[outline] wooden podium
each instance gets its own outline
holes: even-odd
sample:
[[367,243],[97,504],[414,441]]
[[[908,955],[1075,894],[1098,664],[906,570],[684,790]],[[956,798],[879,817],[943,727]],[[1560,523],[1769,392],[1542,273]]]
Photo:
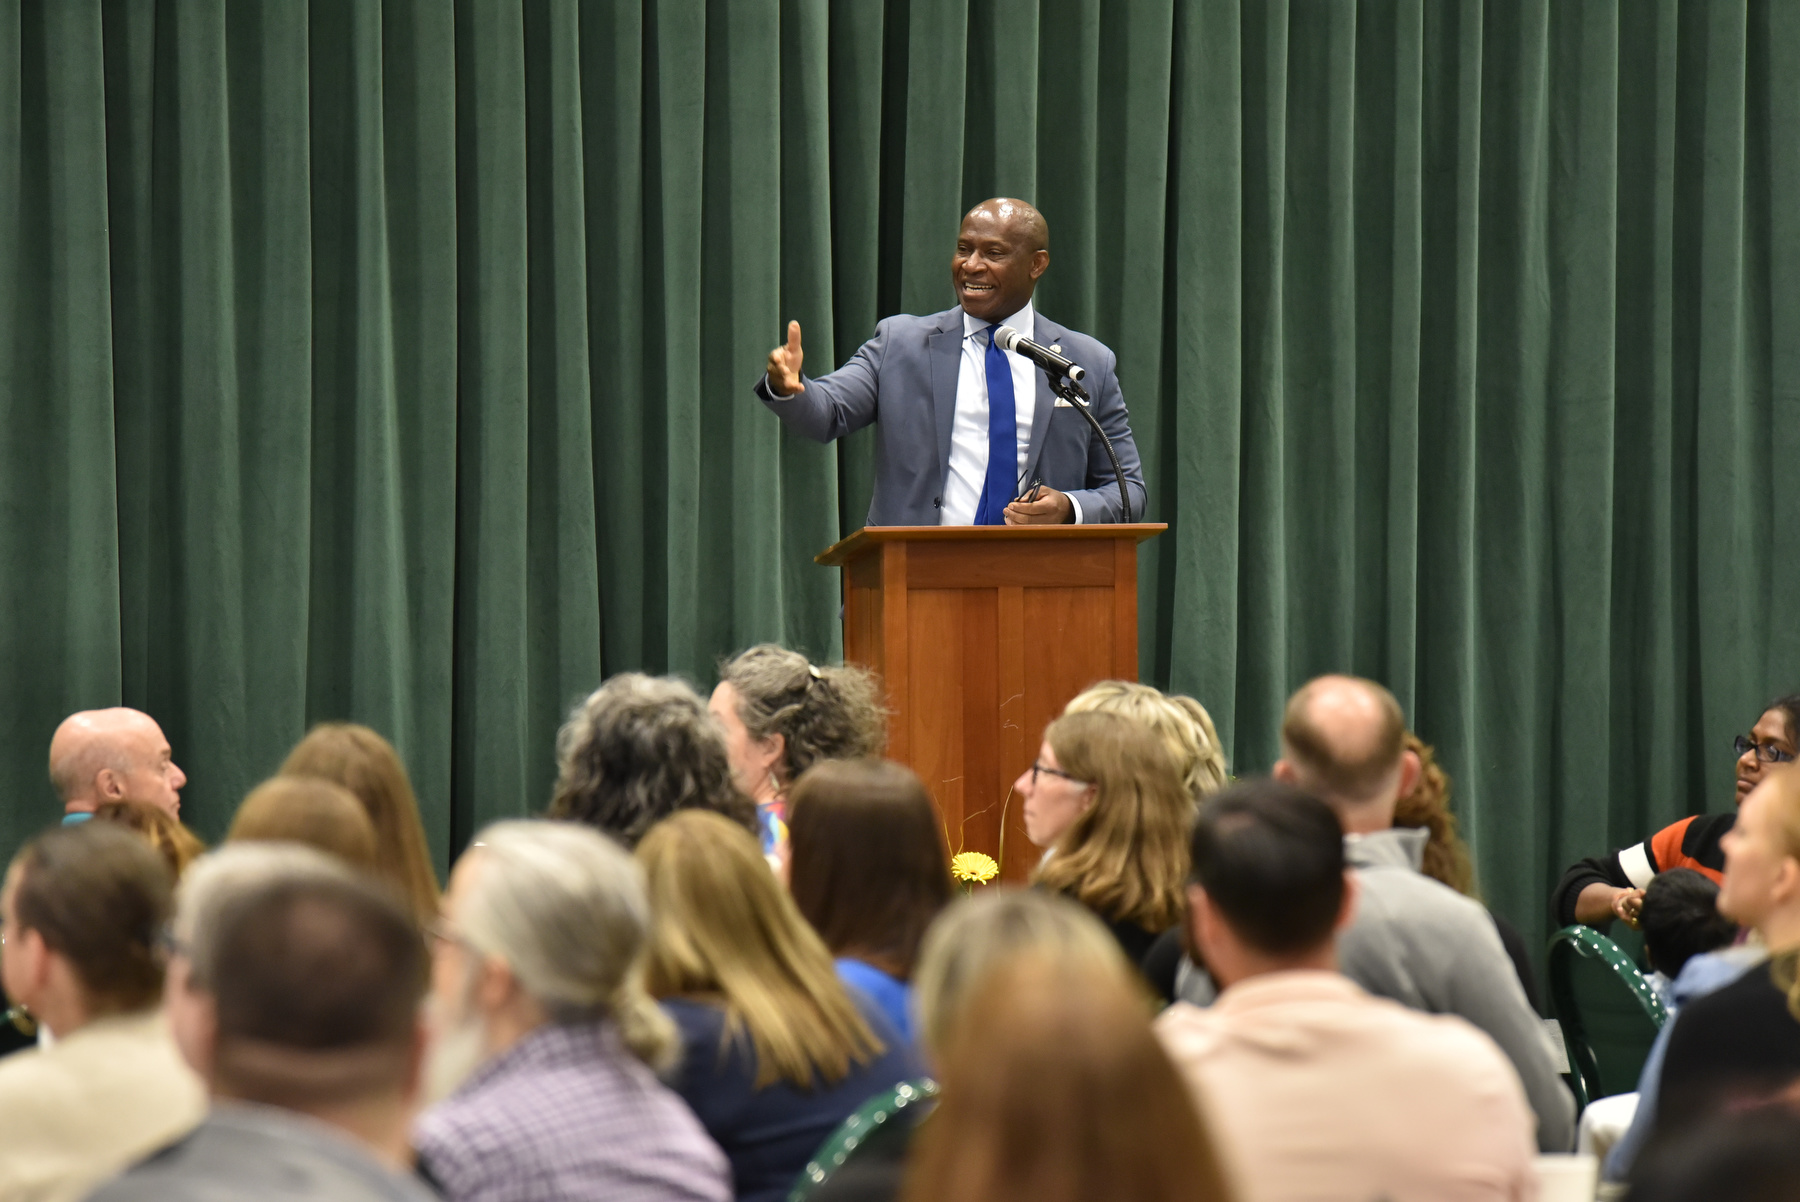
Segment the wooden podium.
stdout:
[[1026,879],[1041,854],[1027,840],[1013,783],[1037,756],[1043,729],[1072,697],[1097,679],[1137,679],[1137,544],[1167,529],[1162,523],[1004,527],[867,527],[816,556],[818,563],[843,569],[845,659],[872,669],[882,681],[891,715],[888,755],[919,773],[940,809],[951,851],[983,851],[1001,860],[1004,880]]

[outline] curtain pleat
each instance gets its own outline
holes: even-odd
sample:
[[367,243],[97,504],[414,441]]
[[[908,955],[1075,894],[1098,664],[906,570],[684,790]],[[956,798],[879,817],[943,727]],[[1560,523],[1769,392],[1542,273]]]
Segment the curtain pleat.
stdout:
[[1144,550],[1142,672],[1205,702],[1243,774],[1268,768],[1286,695],[1313,673],[1346,669],[1386,680],[1448,769],[1490,904],[1533,932],[1561,865],[1730,800],[1730,743],[1772,694],[1800,688],[1800,632],[1784,605],[1800,584],[1800,499],[1781,474],[1800,451],[1800,143],[1800,13],[1790,3],[1195,0],[477,0],[242,6],[215,0],[0,0],[0,836],[14,843],[56,816],[43,773],[48,734],[70,709],[128,702],[159,718],[191,778],[184,815],[209,837],[311,721],[350,717],[394,738],[411,766],[440,868],[482,822],[543,807],[559,720],[606,672],[678,670],[709,686],[718,657],[763,638],[837,655],[839,582],[810,556],[860,523],[871,485],[873,430],[824,448],[793,437],[748,394],[768,348],[798,319],[814,375],[843,362],[887,313],[947,308],[949,247],[961,212],[989,194],[1024,194],[1046,212],[1054,237],[1039,310],[1114,347],[1163,535]]

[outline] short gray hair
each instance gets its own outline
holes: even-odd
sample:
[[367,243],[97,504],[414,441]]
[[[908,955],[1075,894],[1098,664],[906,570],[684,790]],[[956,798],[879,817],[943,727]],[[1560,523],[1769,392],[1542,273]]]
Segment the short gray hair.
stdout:
[[676,1045],[675,1027],[645,992],[641,968],[650,928],[650,911],[642,871],[627,851],[596,831],[571,823],[514,820],[495,824],[482,831],[470,853],[481,857],[481,867],[456,915],[459,933],[477,953],[506,962],[524,992],[543,1007],[554,1022],[573,1023],[613,1018],[626,1045],[651,1065],[666,1065]]
[[881,756],[886,744],[885,714],[875,680],[867,670],[851,665],[818,668],[804,654],[766,642],[747,649],[721,664],[721,679],[732,686],[738,696],[737,714],[752,738],[762,741],[778,734],[784,738],[784,784],[791,784],[818,761],[869,758]]
[[172,926],[173,942],[189,963],[189,982],[197,987],[210,988],[216,944],[226,913],[254,892],[278,882],[325,880],[339,881],[355,879],[355,874],[342,862],[308,846],[287,842],[247,842],[230,844],[197,859],[183,875],[176,894],[176,906]]
[[755,831],[755,805],[736,788],[722,731],[695,690],[679,678],[623,673],[610,678],[573,710],[557,737],[559,776],[548,816],[583,822],[634,846],[652,824],[682,808],[713,809]]

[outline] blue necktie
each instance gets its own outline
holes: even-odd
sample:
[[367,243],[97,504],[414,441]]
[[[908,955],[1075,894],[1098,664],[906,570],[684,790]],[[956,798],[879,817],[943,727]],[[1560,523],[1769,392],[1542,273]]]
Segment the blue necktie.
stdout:
[[988,465],[982,494],[977,509],[975,523],[979,525],[1004,525],[1004,510],[1013,498],[1017,481],[1017,437],[1015,403],[1012,373],[1005,352],[993,341],[997,326],[987,326],[988,343],[985,358],[990,416]]

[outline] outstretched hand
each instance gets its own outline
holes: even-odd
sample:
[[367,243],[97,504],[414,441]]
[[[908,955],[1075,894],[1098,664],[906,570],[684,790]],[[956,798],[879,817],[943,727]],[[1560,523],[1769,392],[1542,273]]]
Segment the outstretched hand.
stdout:
[[788,324],[786,343],[773,349],[769,355],[766,372],[769,389],[777,396],[788,396],[804,391],[805,387],[801,379],[801,367],[803,358],[800,323],[792,319]]

